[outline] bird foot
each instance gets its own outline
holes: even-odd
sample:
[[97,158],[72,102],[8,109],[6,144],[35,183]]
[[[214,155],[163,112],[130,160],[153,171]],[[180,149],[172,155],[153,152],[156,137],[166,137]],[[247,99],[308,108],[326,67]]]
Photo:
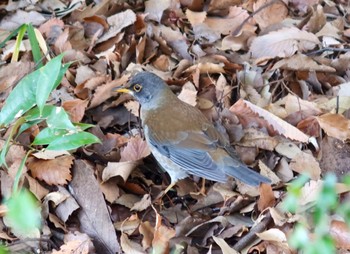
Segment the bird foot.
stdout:
[[161,191],[155,199],[156,200],[162,199],[164,195],[166,195],[168,191],[172,189],[175,185],[177,183],[172,183],[163,191]]

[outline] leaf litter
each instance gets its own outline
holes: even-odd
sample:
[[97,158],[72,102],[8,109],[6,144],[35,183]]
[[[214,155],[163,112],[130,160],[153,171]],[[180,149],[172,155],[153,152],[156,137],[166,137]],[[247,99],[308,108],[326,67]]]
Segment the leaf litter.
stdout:
[[[304,1],[170,0],[162,1],[147,1],[57,1],[18,1],[0,5],[5,14],[0,23],[0,30],[7,33],[25,22],[32,22],[54,56],[64,52],[64,62],[73,61],[59,87],[51,94],[50,103],[65,108],[73,122],[82,122],[96,125],[91,131],[103,142],[74,151],[42,152],[30,155],[20,181],[21,186],[26,186],[42,205],[43,227],[35,245],[22,245],[23,236],[5,227],[3,220],[0,238],[8,242],[11,249],[28,251],[37,248],[46,253],[149,253],[167,253],[171,250],[180,253],[293,253],[287,239],[300,213],[291,217],[280,209],[288,182],[300,174],[308,172],[312,180],[302,188],[301,208],[313,202],[326,172],[334,172],[339,178],[349,172],[349,103],[347,96],[349,77],[349,53],[346,45],[349,41],[348,21],[341,18],[348,6],[342,1]],[[138,117],[139,104],[126,95],[120,96],[112,92],[112,88],[125,84],[131,75],[140,70],[151,71],[163,78],[180,99],[198,107],[227,136],[244,162],[272,180],[272,186],[263,184],[257,189],[231,179],[225,185],[195,178],[181,180],[167,195],[159,196],[171,181],[152,157],[144,140]],[[11,62],[15,40],[11,38],[0,52],[2,61],[0,76],[0,105],[3,106],[10,92],[22,77],[34,69],[29,43],[22,43],[18,62]],[[0,176],[2,197],[8,197],[18,168],[28,146],[43,126],[39,124],[20,134],[10,149],[6,159],[9,169],[3,168]],[[349,250],[349,231],[342,221],[333,218],[330,229],[339,250]],[[345,186],[339,186],[338,194],[350,191]],[[11,130],[2,130],[3,140],[7,138]]]

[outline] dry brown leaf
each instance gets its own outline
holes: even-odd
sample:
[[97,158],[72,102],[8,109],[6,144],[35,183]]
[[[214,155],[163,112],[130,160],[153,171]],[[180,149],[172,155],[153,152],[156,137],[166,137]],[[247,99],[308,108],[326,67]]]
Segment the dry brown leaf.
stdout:
[[88,100],[84,100],[76,99],[75,100],[65,101],[62,104],[62,106],[66,111],[69,115],[72,122],[76,122],[76,123],[80,122],[83,118],[85,113],[86,108],[88,104]]
[[123,12],[120,12],[108,17],[107,21],[110,26],[109,30],[105,33],[98,39],[97,43],[100,43],[105,41],[117,35],[124,28],[132,24],[136,21],[136,15],[132,10],[128,9]]
[[142,221],[138,218],[137,214],[132,214],[130,217],[125,220],[114,223],[115,228],[119,231],[120,231],[129,235],[132,235],[138,228],[141,222]]
[[282,242],[286,243],[287,242],[287,238],[284,232],[279,229],[275,228],[272,228],[270,229],[260,233],[256,233],[256,234],[261,240],[270,241]]
[[56,208],[56,215],[65,223],[66,223],[68,219],[72,214],[75,211],[80,208],[80,207],[77,202],[66,189],[60,186],[58,186],[58,189],[59,193],[65,196],[65,200],[59,204],[58,205]]
[[[276,1],[272,4],[271,5],[272,0],[257,0],[253,5],[253,10],[256,12],[258,9],[262,8],[260,11],[258,12],[253,16],[255,20],[259,25],[260,29],[263,29],[269,26],[274,24],[279,23],[286,18],[288,14],[288,10],[287,5],[280,1]],[[266,8],[263,8],[262,9],[263,5]]]
[[141,245],[136,242],[129,239],[127,235],[128,234],[122,233],[121,238],[120,236],[120,241],[121,247],[124,253],[127,254],[143,254],[145,253]]
[[223,50],[227,50],[229,49],[233,51],[237,51],[242,50],[240,49],[247,50],[248,48],[248,40],[255,36],[255,33],[250,31],[243,31],[243,32],[236,36],[230,35],[227,36],[222,39],[221,44],[221,49]]
[[113,253],[120,252],[120,248],[110,215],[107,205],[95,176],[93,167],[88,163],[82,160],[76,160],[72,170],[74,176],[70,184],[70,190],[74,198],[80,206],[80,208],[77,213],[77,217],[80,225],[80,232],[86,233],[92,239],[97,253]]
[[219,246],[220,247],[223,254],[237,254],[240,252],[238,252],[234,249],[230,247],[224,239],[214,236],[213,235],[213,239]]
[[265,133],[265,132],[258,130],[254,128],[250,128],[245,130],[243,138],[240,142],[240,145],[247,147],[259,148],[270,151],[273,151],[280,141],[276,137],[272,137]]
[[131,173],[140,163],[140,161],[127,161],[123,162],[108,162],[107,167],[105,167],[102,174],[102,178],[103,182],[105,182],[111,178],[113,177],[117,177],[117,176],[122,178],[124,182],[126,182]]
[[337,248],[345,250],[349,250],[350,248],[350,231],[348,226],[345,222],[336,220],[333,220],[331,223],[330,228],[330,232],[329,232],[331,236],[335,241],[335,244]]
[[129,101],[125,103],[124,104],[125,108],[129,111],[134,115],[137,117],[139,117],[139,115],[140,105],[138,101],[134,100],[130,101]]
[[55,18],[51,18],[39,27],[39,31],[48,38],[53,41],[55,41],[60,33],[59,32],[64,30],[64,23],[61,19]]
[[305,55],[301,54],[297,54],[292,56],[281,60],[276,63],[275,64],[272,68],[273,70],[281,69],[297,71],[308,71],[327,72],[333,72],[337,71],[333,68],[329,66],[322,64],[320,64],[315,61],[311,58]]
[[[233,105],[229,110],[234,113],[239,117],[241,124],[246,125],[250,122],[254,121],[261,125],[266,127],[267,129],[271,129],[271,128],[279,134],[291,139],[296,140],[302,142],[308,142],[309,137],[300,131],[295,127],[284,121],[276,116],[265,110],[247,101],[241,99]],[[262,117],[264,121],[261,120]]]
[[323,6],[320,5],[319,4],[308,22],[303,28],[304,29],[310,32],[316,33],[325,25],[327,21],[326,16],[323,10]]
[[90,103],[89,109],[97,106],[104,102],[114,95],[116,95],[117,94],[112,92],[113,88],[115,88],[121,86],[125,84],[129,78],[130,75],[123,75],[121,78],[114,80],[103,85],[98,86],[92,99]]
[[319,0],[290,0],[289,2],[293,7],[298,9],[300,11],[304,13],[306,13],[309,7],[311,7],[316,4],[319,3]]
[[1,20],[0,25],[0,29],[5,30],[11,31],[14,30],[23,24],[27,23],[31,23],[34,26],[38,26],[45,22],[46,20],[44,16],[40,13],[36,11],[25,11],[18,9],[15,12],[10,15],[5,15],[5,17]]
[[146,222],[141,222],[140,227],[139,225],[139,230],[142,235],[143,235],[142,244],[144,250],[146,250],[151,247],[154,235],[154,229],[150,223],[149,221],[144,221]]
[[182,88],[182,89],[179,95],[178,96],[179,99],[185,102],[190,105],[195,106],[197,103],[197,91],[195,87],[191,82],[187,82]]
[[264,176],[265,176],[271,180],[271,184],[277,184],[281,182],[281,179],[276,175],[275,170],[273,171],[260,160],[259,159],[259,164],[260,174]]
[[78,85],[83,83],[92,78],[96,77],[96,72],[89,67],[90,66],[84,65],[80,65],[76,70],[75,83]]
[[151,197],[149,194],[145,194],[140,201],[136,202],[130,210],[131,211],[143,211],[148,208],[152,204]]
[[50,159],[54,159],[63,155],[69,155],[69,152],[64,150],[59,151],[49,150],[41,150],[37,152],[32,154],[32,155],[38,159],[48,160]]
[[259,58],[290,57],[295,53],[313,49],[316,45],[320,43],[318,39],[314,34],[304,31],[302,31],[295,27],[287,27],[277,31],[271,32],[265,35],[261,36],[255,38],[252,43],[250,48],[250,52],[253,58]]
[[77,240],[72,240],[60,246],[60,250],[53,250],[52,254],[60,254],[75,253],[86,254],[90,253],[89,250],[89,242],[85,241]]
[[[222,18],[218,17],[207,17],[205,12],[193,12],[187,8],[186,15],[193,27],[193,31],[197,39],[205,38],[207,40],[212,43],[216,41],[221,38],[221,34],[227,35],[235,31],[238,27],[249,16],[248,12],[244,9],[240,7],[236,6],[230,6],[228,10],[228,15]],[[249,23],[245,23],[243,29],[247,31],[254,31],[256,28]]]
[[316,117],[312,116],[310,116],[305,119],[300,121],[297,126],[297,128],[307,135],[314,137],[319,137],[321,132],[321,129]]
[[120,162],[135,161],[141,160],[149,155],[150,155],[150,151],[146,141],[137,135],[136,137],[132,137],[128,142],[126,146],[121,152],[121,157]]
[[162,218],[155,209],[154,210],[156,214],[156,222],[154,234],[154,237],[152,241],[152,246],[153,250],[155,253],[164,254],[169,253],[169,240],[174,237],[176,233],[174,229],[167,227],[166,226],[162,224]]
[[57,54],[67,51],[72,49],[72,45],[69,40],[69,28],[67,27],[57,38],[54,44],[54,49]]
[[29,184],[29,189],[35,196],[38,200],[42,200],[49,192],[46,188],[41,185],[38,181],[27,174],[25,176]]
[[154,0],[150,0],[145,2],[145,13],[148,13],[147,18],[148,19],[160,22],[164,11],[167,9],[173,8],[173,9],[177,8],[179,4],[178,1],[174,0],[164,0],[160,1]]
[[212,63],[208,62],[206,63],[200,63],[192,66],[186,69],[186,73],[190,73],[195,72],[198,68],[200,72],[200,74],[213,73],[225,73],[224,66],[224,64],[222,63]]
[[350,137],[350,123],[349,119],[346,119],[343,115],[337,114],[328,113],[323,115],[316,117],[321,127],[329,136],[339,139],[343,141],[348,140]]
[[311,178],[311,179],[316,180],[320,179],[321,173],[321,171],[319,163],[318,163],[313,155],[308,153],[302,152],[297,154],[293,157],[293,158],[290,164],[290,167],[292,170],[301,174],[303,173],[307,173]]
[[55,159],[49,160],[43,160],[34,158],[28,163],[28,167],[33,177],[37,178],[44,181],[50,185],[63,185],[72,179],[72,176],[70,170],[75,157],[67,155],[68,156],[62,156]]
[[[150,26],[152,29],[153,34],[159,38],[164,40],[164,46],[171,47],[170,52],[173,51],[181,57],[181,58],[186,59],[192,61],[192,56],[188,53],[189,49],[188,41],[185,35],[178,30],[174,30],[169,27],[162,25],[158,25],[160,26]],[[157,40],[157,42],[162,42],[159,40]]]
[[196,12],[192,11],[189,9],[187,9],[186,12],[186,16],[188,20],[191,24],[193,26],[199,25],[203,23],[204,23],[205,20],[207,16],[207,13],[204,11],[200,12]]
[[293,171],[291,170],[287,161],[286,158],[283,157],[278,163],[275,169],[276,174],[282,181],[283,182],[288,182],[293,179],[294,175],[293,176]]
[[55,250],[51,253],[56,254],[62,254],[75,253],[86,254],[95,252],[95,250],[90,238],[85,234],[76,231],[75,233],[70,232],[64,236],[64,245],[60,246],[60,250]]
[[260,184],[259,188],[260,196],[260,197],[257,203],[259,212],[260,211],[264,211],[263,210],[269,207],[273,207],[274,206],[276,202],[273,191],[271,185],[262,183],[264,184]]

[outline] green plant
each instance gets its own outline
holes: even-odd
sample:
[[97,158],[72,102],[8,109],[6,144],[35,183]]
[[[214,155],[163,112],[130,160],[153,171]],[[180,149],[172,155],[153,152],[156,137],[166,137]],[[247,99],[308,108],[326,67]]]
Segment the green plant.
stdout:
[[[316,188],[309,188],[308,191],[317,191],[315,199],[311,202],[300,205],[300,199],[304,199],[303,190],[303,186],[308,182],[308,176],[302,175],[287,188],[288,192],[288,195],[283,204],[285,210],[292,213],[299,214],[303,219],[297,222],[289,240],[290,246],[306,254],[335,253],[336,249],[334,240],[330,234],[331,219],[333,215],[342,216],[346,223],[350,226],[350,209],[348,205],[340,203],[338,194],[336,188],[337,180],[335,174],[327,174],[325,177],[320,189]],[[349,179],[345,179],[344,183],[350,186],[350,182]]]
[[[35,28],[30,24],[23,24],[9,34],[5,40],[0,43],[0,48],[4,47],[7,41],[8,41],[17,34],[17,37],[14,51],[12,55],[11,62],[17,61],[19,56],[19,51],[20,45],[22,42],[23,38],[26,33],[29,39],[32,51],[31,50],[33,57],[34,61],[39,69],[43,65],[41,61],[42,56],[40,50],[39,44],[35,30]],[[42,47],[44,47],[46,52],[46,46],[42,45]]]
[[[28,157],[32,152],[42,150],[71,150],[76,149],[82,146],[100,142],[98,138],[85,130],[93,125],[80,123],[72,123],[66,111],[61,107],[47,104],[46,102],[50,94],[60,83],[70,64],[62,64],[63,54],[54,58],[45,65],[41,67],[40,60],[40,54],[34,30],[31,25],[22,25],[11,34],[7,39],[18,33],[15,52],[16,58],[18,57],[18,48],[26,30],[31,41],[33,57],[39,68],[26,76],[20,81],[9,95],[5,102],[0,113],[0,127],[5,128],[12,127],[0,154],[0,166],[8,167],[5,159],[8,151],[11,145],[22,132],[35,125],[39,124],[44,127],[35,138],[17,171],[14,182],[11,196],[4,202],[8,210],[4,218],[18,235],[30,237],[38,236],[39,232],[41,216],[38,202],[29,191],[23,188],[19,190],[19,180],[22,174],[25,163]],[[4,45],[4,41],[0,46]]]

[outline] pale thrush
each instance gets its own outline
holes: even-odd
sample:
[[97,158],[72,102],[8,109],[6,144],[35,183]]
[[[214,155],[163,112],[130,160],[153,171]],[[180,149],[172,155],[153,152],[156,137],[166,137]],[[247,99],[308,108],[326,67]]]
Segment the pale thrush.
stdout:
[[154,156],[160,165],[171,176],[171,185],[165,190],[167,191],[179,180],[185,178],[191,174],[211,180],[221,182],[227,181],[227,176],[231,176],[249,185],[256,186],[262,183],[270,183],[270,180],[249,168],[241,161],[231,145],[198,108],[192,106],[178,99],[165,82],[159,77],[149,72],[140,72],[133,77],[123,88],[116,89],[117,92],[129,93],[138,100],[141,106],[141,118],[146,140]]

